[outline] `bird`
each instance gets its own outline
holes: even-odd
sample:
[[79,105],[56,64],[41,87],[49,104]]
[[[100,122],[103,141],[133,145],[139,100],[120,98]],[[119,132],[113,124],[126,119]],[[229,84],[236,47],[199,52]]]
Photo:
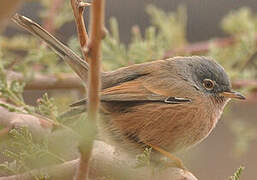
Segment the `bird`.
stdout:
[[[161,154],[176,162],[176,167],[185,168],[182,162],[173,153],[189,148],[199,143],[207,137],[214,128],[221,116],[225,106],[230,99],[238,99],[243,100],[246,98],[240,93],[232,90],[230,79],[222,66],[215,60],[209,57],[201,56],[196,56],[182,57],[182,56],[127,66],[113,71],[101,73],[101,79],[102,85],[100,93],[100,111],[99,128],[101,133],[106,137],[107,141],[131,154],[140,152],[147,147],[152,147],[157,157]],[[88,72],[89,68],[88,64],[71,50],[36,23],[24,16],[16,14],[12,19],[16,23],[48,44],[78,75],[85,84],[88,82]],[[71,105],[73,107],[87,104],[87,97]]]

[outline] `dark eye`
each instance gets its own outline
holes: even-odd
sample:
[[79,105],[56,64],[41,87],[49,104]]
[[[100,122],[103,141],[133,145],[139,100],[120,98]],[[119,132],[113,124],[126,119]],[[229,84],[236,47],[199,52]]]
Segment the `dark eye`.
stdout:
[[212,90],[214,87],[214,82],[212,80],[208,79],[204,79],[203,83],[204,87],[208,90]]

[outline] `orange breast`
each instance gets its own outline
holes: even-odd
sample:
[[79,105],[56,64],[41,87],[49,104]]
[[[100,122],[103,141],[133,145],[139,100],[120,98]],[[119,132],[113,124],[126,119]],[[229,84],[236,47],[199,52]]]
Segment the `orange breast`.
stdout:
[[[183,104],[179,105],[159,103],[138,103],[126,108],[125,111],[119,110],[120,105],[112,106],[115,111],[111,113],[105,126],[108,130],[107,132],[113,133],[110,137],[115,137],[119,143],[131,144],[134,147],[140,147],[145,142],[162,148],[172,152],[180,150],[188,147],[199,142],[203,139],[208,136],[208,135],[215,125],[217,121],[216,114],[213,110],[204,108],[199,104],[191,103],[193,104]],[[123,137],[118,138],[119,136]]]

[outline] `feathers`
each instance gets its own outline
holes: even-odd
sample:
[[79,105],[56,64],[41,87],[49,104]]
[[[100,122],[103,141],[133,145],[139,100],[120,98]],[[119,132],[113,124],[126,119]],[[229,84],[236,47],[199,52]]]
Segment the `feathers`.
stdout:
[[70,66],[76,73],[81,79],[84,83],[86,83],[88,78],[88,64],[77,55],[69,48],[62,43],[44,29],[39,25],[30,19],[26,17],[16,14],[12,19],[15,23],[42,40],[51,48],[62,58],[63,58],[66,63],[70,65]]
[[[101,101],[104,102],[146,102],[144,103],[157,102],[175,104],[179,104],[191,102],[191,100],[187,98],[181,97],[176,97],[176,92],[173,93],[172,89],[178,89],[177,86],[180,83],[172,82],[172,79],[167,79],[167,83],[166,84],[176,85],[175,88],[171,89],[167,89],[163,88],[157,83],[151,83],[150,79],[151,80],[157,81],[159,77],[152,73],[150,73],[146,75],[137,76],[133,78],[128,78],[122,82],[116,84],[112,87],[107,88],[102,90],[101,93]],[[86,103],[86,99],[79,101],[71,105],[71,107],[78,106]]]
[[193,102],[189,99],[183,98],[171,97],[167,97],[169,98],[166,98],[164,102],[166,103],[173,104],[179,104]]

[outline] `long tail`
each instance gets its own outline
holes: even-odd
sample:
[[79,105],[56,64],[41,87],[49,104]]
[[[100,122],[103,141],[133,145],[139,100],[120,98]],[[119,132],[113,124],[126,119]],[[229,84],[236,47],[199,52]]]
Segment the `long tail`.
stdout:
[[34,35],[42,40],[50,47],[62,58],[63,58],[66,63],[70,65],[70,66],[83,81],[85,83],[87,82],[88,78],[88,69],[89,67],[87,62],[86,62],[82,59],[69,48],[58,40],[48,32],[39,25],[27,17],[17,14],[11,18],[17,24]]

